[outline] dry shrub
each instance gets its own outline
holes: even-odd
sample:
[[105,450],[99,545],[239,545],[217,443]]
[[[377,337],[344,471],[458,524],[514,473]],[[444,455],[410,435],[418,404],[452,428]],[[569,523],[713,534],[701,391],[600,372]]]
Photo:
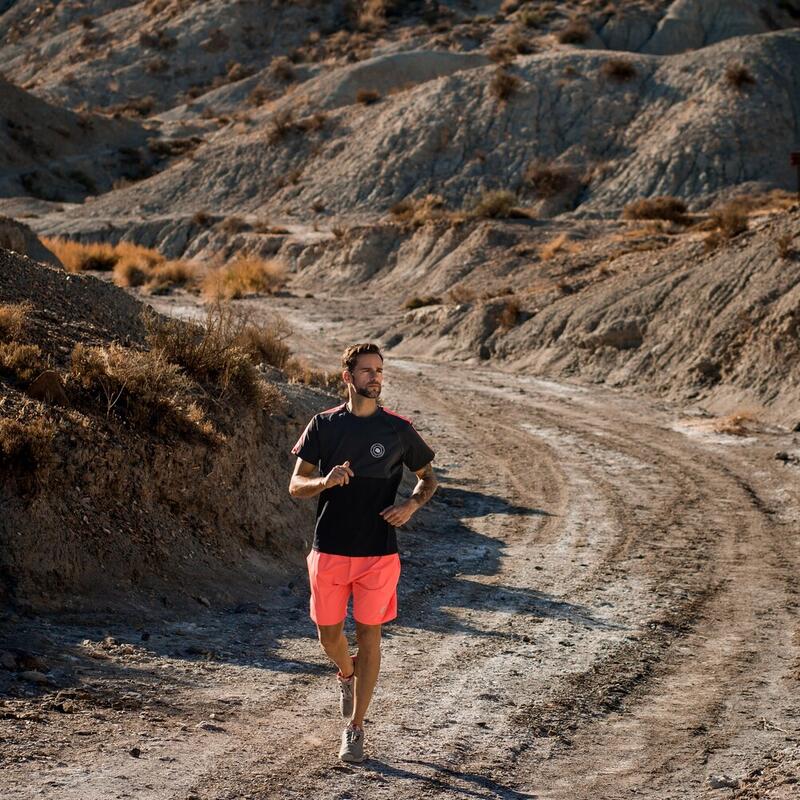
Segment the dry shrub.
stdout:
[[207,273],[202,284],[202,291],[206,301],[214,301],[235,299],[247,294],[260,293],[271,293],[281,288],[286,282],[286,266],[277,260],[267,260],[252,256],[238,256],[233,260]]
[[445,207],[445,200],[439,195],[429,194],[422,198],[406,198],[393,205],[390,209],[390,213],[399,221],[418,228],[428,222],[446,220],[450,216]]
[[39,417],[30,420],[25,420],[10,418],[0,419],[0,463],[11,466],[16,470],[32,469],[45,458],[50,451],[50,447],[55,431],[54,427],[46,420]]
[[498,317],[498,324],[501,330],[508,330],[514,327],[519,321],[521,309],[518,302],[513,299],[506,301]]
[[724,75],[724,82],[730,88],[741,91],[755,84],[755,79],[746,66],[740,63],[732,63],[726,67]]
[[279,56],[273,58],[270,64],[269,71],[270,75],[277,79],[285,82],[289,82],[295,79],[296,75],[295,69],[291,61],[285,56]]
[[22,303],[8,304],[0,304],[0,342],[7,341],[12,341],[20,336],[24,329],[28,315],[32,312],[33,306],[27,302]]
[[747,435],[751,432],[752,428],[758,421],[756,413],[751,411],[742,410],[714,420],[711,425],[713,431],[717,433],[741,436]]
[[118,257],[113,245],[105,243],[83,243],[56,237],[42,237],[43,244],[57,256],[68,272],[77,273],[88,270],[109,271],[117,264]]
[[739,202],[733,201],[718,209],[711,212],[711,221],[715,227],[725,239],[729,239],[747,230],[749,225],[746,207]]
[[169,50],[174,48],[178,41],[165,30],[142,31],[139,35],[139,44],[144,48],[148,48],[162,50]]
[[540,247],[538,252],[541,260],[546,261],[550,260],[558,254],[570,254],[578,251],[579,247],[575,242],[571,241],[568,234],[564,232],[558,235]]
[[494,62],[501,65],[506,65],[513,61],[515,55],[515,51],[508,42],[497,42],[490,47],[487,53],[488,57]]
[[460,286],[456,286],[449,289],[448,296],[449,301],[457,304],[474,302],[477,296],[476,291],[468,287]]
[[472,216],[480,218],[506,218],[510,217],[515,206],[516,196],[511,192],[507,190],[493,190],[489,191],[485,191],[475,203],[471,211]]
[[546,3],[541,3],[539,8],[526,8],[521,11],[519,17],[520,23],[531,28],[537,28],[544,25],[552,12],[552,4]]
[[364,105],[370,105],[378,102],[381,98],[381,94],[376,90],[359,89],[356,95],[356,101]]
[[206,228],[211,226],[214,222],[214,217],[207,212],[202,210],[201,210],[194,213],[192,217],[192,223],[198,226]]
[[204,327],[172,319],[160,319],[152,313],[144,317],[148,344],[153,351],[162,353],[168,361],[183,368],[188,375],[204,385],[216,387],[220,396],[238,397],[250,404],[263,408],[274,408],[282,405],[282,398],[276,387],[264,381],[257,372],[252,350],[248,352],[244,347],[252,347],[252,340],[244,332],[250,323],[228,306],[218,303],[208,309]]
[[161,350],[140,351],[113,344],[107,348],[86,346],[80,343],[73,349],[71,361],[71,379],[95,402],[103,406],[107,417],[114,413],[124,418],[137,427],[151,430],[160,436],[198,434],[210,438],[214,436],[214,430],[193,398],[197,388],[189,376]]
[[42,352],[39,346],[31,344],[24,344],[16,342],[0,343],[0,371],[9,372],[18,379],[25,382],[31,381],[45,369],[47,365],[42,356]]
[[276,317],[269,325],[257,325],[251,322],[244,322],[234,337],[234,342],[246,352],[255,363],[264,363],[279,369],[285,369],[291,355],[291,351],[285,340],[291,335],[291,328],[282,318]]
[[601,73],[606,79],[622,83],[634,79],[638,73],[635,66],[630,60],[618,58],[613,58],[604,62],[601,68]]
[[410,310],[432,305],[439,305],[442,301],[440,297],[430,295],[432,296],[413,296],[407,299],[404,304],[403,307]]
[[[793,254],[792,244],[794,236],[790,233],[779,236],[776,242],[778,256],[782,259],[787,259]],[[0,309],[0,332],[2,329],[1,306]]]
[[586,21],[579,19],[571,19],[567,25],[558,32],[557,37],[558,41],[562,44],[583,44],[587,42],[591,35],[591,31]]
[[490,92],[500,101],[505,102],[518,90],[521,85],[521,80],[516,76],[511,74],[504,68],[501,67],[496,70],[494,75],[490,84]]
[[155,266],[149,274],[145,287],[149,291],[155,293],[162,293],[176,286],[192,288],[198,284],[200,279],[200,269],[197,263],[179,260],[167,261]]
[[667,220],[682,224],[688,224],[686,203],[681,199],[670,196],[659,196],[651,198],[642,198],[626,205],[623,211],[623,218],[631,220]]
[[287,377],[290,382],[319,387],[328,391],[334,391],[341,386],[341,375],[337,372],[320,370],[312,367],[304,360],[292,356],[287,362],[284,368]]
[[524,174],[525,181],[530,185],[537,196],[543,198],[551,198],[576,185],[577,179],[574,170],[568,167],[552,165],[538,161],[529,165]]
[[514,28],[508,36],[507,43],[510,49],[515,53],[521,55],[525,55],[533,53],[535,49],[527,33],[522,29],[518,28]]
[[250,229],[251,226],[243,219],[237,216],[231,216],[223,220],[216,225],[217,229],[227,234],[232,235]]

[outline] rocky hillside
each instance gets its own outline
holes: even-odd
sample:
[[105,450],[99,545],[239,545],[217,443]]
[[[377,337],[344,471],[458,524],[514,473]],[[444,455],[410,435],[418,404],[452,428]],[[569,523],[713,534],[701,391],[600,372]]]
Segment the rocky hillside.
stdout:
[[[254,598],[289,566],[299,564],[308,543],[298,531],[310,529],[310,507],[291,502],[286,493],[291,447],[305,419],[330,399],[312,390],[288,383],[278,370],[263,367],[261,376],[219,337],[225,320],[212,322],[212,339],[184,324],[142,318],[143,305],[122,290],[94,278],[67,274],[3,249],[0,253],[0,466],[0,597],[22,608],[135,608],[155,604],[165,608],[196,607],[197,603],[231,605]],[[200,361],[195,342],[204,342],[205,361]]]

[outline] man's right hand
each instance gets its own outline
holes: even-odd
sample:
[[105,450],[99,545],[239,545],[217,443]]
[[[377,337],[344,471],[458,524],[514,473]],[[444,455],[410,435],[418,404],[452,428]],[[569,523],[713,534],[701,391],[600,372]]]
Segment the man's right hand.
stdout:
[[334,487],[348,484],[350,479],[354,474],[349,464],[349,461],[345,461],[342,465],[334,466],[325,478],[324,485],[324,489],[328,489]]

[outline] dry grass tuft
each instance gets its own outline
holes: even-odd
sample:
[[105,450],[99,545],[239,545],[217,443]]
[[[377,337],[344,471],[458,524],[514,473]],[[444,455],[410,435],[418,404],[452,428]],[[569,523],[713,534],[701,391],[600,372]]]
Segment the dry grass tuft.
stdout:
[[0,304],[0,342],[7,341],[12,341],[20,336],[24,330],[27,318],[33,308],[31,304],[27,302],[12,304]]
[[492,95],[502,102],[506,101],[518,90],[521,85],[521,81],[517,76],[513,75],[501,66],[495,72],[490,85],[490,91]]
[[577,177],[573,169],[565,166],[552,165],[541,161],[530,163],[525,172],[524,179],[531,187],[537,196],[543,198],[551,198],[576,185]]
[[453,286],[448,293],[448,300],[453,303],[459,304],[466,303],[470,303],[474,302],[478,294],[471,288],[463,286]]
[[638,73],[635,66],[630,60],[618,58],[613,58],[604,62],[601,68],[601,73],[606,79],[621,83],[634,79]]
[[742,91],[747,88],[755,84],[755,79],[746,66],[740,63],[732,63],[726,67],[724,75],[724,82],[728,87],[738,91]]
[[541,260],[546,261],[550,260],[559,254],[571,254],[579,251],[579,245],[575,242],[571,241],[568,234],[566,232],[558,235],[540,247],[538,252]]
[[[786,259],[792,256],[793,254],[792,242],[794,237],[790,232],[777,237],[776,244],[778,256],[782,259]],[[0,329],[2,325],[0,321]]]
[[356,101],[361,104],[366,105],[370,105],[378,102],[381,98],[381,93],[375,90],[360,89],[356,95]]
[[429,194],[422,198],[405,198],[391,207],[390,212],[398,221],[418,228],[428,222],[433,222],[450,220],[453,215],[445,209],[445,200],[439,195]]
[[55,430],[51,423],[40,417],[27,421],[11,418],[0,419],[0,462],[21,470],[34,468],[49,452]]
[[208,272],[202,282],[202,293],[207,301],[229,300],[256,293],[271,293],[283,287],[286,281],[286,266],[277,260],[265,260],[257,257],[241,255],[222,266]]
[[24,344],[16,342],[0,343],[0,371],[11,373],[19,380],[26,382],[31,381],[41,373],[47,366],[39,346],[31,344]]
[[587,42],[591,35],[591,31],[586,21],[579,19],[571,19],[567,25],[558,32],[557,37],[558,41],[562,44],[583,44]]
[[493,190],[489,191],[485,191],[478,199],[471,210],[471,215],[480,218],[507,218],[512,216],[515,208],[516,197],[514,193],[507,190]]
[[289,382],[318,387],[330,391],[334,391],[342,386],[341,375],[337,372],[329,372],[311,367],[306,361],[292,356],[287,362],[284,369]]
[[256,347],[255,340],[266,341],[266,336],[256,337],[247,333],[247,328],[252,324],[228,306],[218,303],[209,308],[204,326],[192,325],[176,320],[162,320],[151,314],[144,318],[147,334],[147,340],[151,350],[163,353],[168,361],[181,367],[193,378],[202,384],[217,387],[220,396],[238,397],[253,405],[263,408],[273,408],[282,406],[282,398],[276,387],[264,381],[258,374],[255,364],[262,360],[263,352]]
[[753,426],[758,423],[757,413],[747,410],[741,410],[717,419],[711,423],[711,427],[714,432],[722,434],[742,436],[747,435],[752,432]]
[[623,211],[623,218],[630,220],[666,220],[675,222],[679,224],[688,224],[687,205],[683,200],[670,196],[658,196],[651,198],[642,198],[626,205]]
[[83,243],[55,237],[42,237],[43,244],[57,256],[68,272],[77,273],[89,270],[109,271],[114,267],[118,259],[114,246],[106,243]]
[[514,327],[519,322],[521,310],[519,303],[514,298],[506,301],[498,317],[498,324],[501,330],[508,330]]
[[433,305],[439,305],[442,301],[440,297],[436,296],[419,296],[415,295],[407,299],[404,304],[403,307],[410,310]]

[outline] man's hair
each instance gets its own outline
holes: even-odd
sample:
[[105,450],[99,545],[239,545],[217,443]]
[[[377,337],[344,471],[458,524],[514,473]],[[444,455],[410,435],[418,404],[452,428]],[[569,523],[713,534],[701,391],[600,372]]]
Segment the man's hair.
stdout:
[[383,356],[378,345],[371,343],[361,343],[349,346],[344,352],[342,356],[342,364],[343,368],[352,373],[357,361],[359,355],[366,354],[378,354],[383,362]]

